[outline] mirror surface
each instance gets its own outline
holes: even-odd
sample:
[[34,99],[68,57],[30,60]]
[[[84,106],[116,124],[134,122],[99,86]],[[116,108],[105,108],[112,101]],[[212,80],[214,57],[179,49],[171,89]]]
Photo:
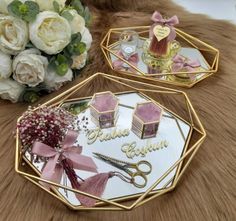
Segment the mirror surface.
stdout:
[[[203,72],[204,73],[200,73],[196,74],[196,80],[198,80],[204,76],[205,75],[204,70],[209,70],[209,65],[203,56],[200,51],[194,48],[184,47],[182,47],[178,53],[180,55],[184,57],[188,58],[192,60],[199,60],[199,61],[201,65],[197,71],[198,71],[202,70]],[[149,74],[148,73],[148,67],[144,62],[142,58],[143,51],[143,47],[145,40],[146,39],[140,38],[139,39],[139,43],[137,48],[138,60],[137,68],[142,72],[146,74],[151,77],[156,78],[158,77],[159,79],[167,81],[171,81],[176,80],[173,78],[169,78],[166,76],[153,76]],[[117,43],[108,48],[113,52],[117,54],[120,49],[120,46],[118,41]],[[128,64],[124,64],[124,71],[128,72],[133,74],[142,75],[142,74],[136,71],[132,72],[131,68]],[[119,58],[111,53],[110,52],[111,61],[113,62],[117,60],[119,60]],[[187,82],[185,83],[190,83],[188,82]]]
[[[89,107],[81,111],[81,102],[84,106],[90,99],[66,102],[61,106],[68,110],[73,110],[80,122],[85,122],[81,119],[87,118],[87,123],[78,125],[81,129],[76,143],[83,147],[82,154],[84,155],[93,157],[99,172],[118,171],[127,176],[125,172],[93,156],[93,152],[97,152],[121,160],[134,163],[143,160],[148,161],[152,166],[152,171],[147,177],[147,185],[143,188],[138,188],[131,184],[123,181],[120,178],[116,177],[109,179],[102,198],[108,199],[112,199],[140,194],[144,192],[152,185],[181,157],[185,150],[186,142],[190,136],[191,132],[191,128],[189,124],[178,117],[174,115],[164,108],[157,135],[156,137],[147,139],[141,139],[131,131],[132,119],[134,108],[137,103],[143,102],[150,99],[144,95],[137,92],[116,95],[118,96],[119,102],[118,119],[115,127],[101,130],[102,134],[109,134],[115,131],[123,131],[128,129],[128,135],[108,140],[101,141],[101,137],[94,140],[88,139],[88,131],[99,130],[91,119]],[[134,149],[137,150],[152,145],[159,144],[162,142],[167,142],[167,146],[148,151],[144,155],[138,154],[137,156],[129,157],[127,156],[127,152],[122,151],[122,146],[134,143]],[[72,192],[59,188],[58,192],[62,197],[75,206],[81,205],[73,192]],[[161,183],[159,183],[154,190],[162,189],[170,186],[179,168],[175,168]],[[76,170],[77,175],[85,179],[96,174],[94,173],[78,170]],[[44,163],[33,163],[33,165],[40,173]],[[66,184],[71,187],[70,181],[64,176],[61,181],[62,186]],[[30,155],[27,151],[25,157],[30,161]]]

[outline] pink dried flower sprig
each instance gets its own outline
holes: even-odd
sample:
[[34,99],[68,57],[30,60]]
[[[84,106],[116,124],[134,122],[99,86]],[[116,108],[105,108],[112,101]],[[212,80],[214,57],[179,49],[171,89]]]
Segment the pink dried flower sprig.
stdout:
[[62,142],[67,130],[71,128],[71,126],[75,120],[75,116],[60,107],[48,107],[44,106],[34,110],[30,107],[23,115],[22,118],[17,125],[19,132],[20,138],[24,149],[30,149],[35,141],[39,141],[52,147],[60,147],[60,143]]

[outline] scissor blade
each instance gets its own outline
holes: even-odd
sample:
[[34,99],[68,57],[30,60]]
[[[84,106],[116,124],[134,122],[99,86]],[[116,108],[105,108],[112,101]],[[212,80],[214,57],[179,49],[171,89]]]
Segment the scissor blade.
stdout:
[[115,162],[116,164],[117,160],[116,159],[109,157],[105,155],[99,153],[93,152],[94,155],[101,159],[105,161],[111,162]]
[[124,169],[126,165],[124,164],[122,164],[118,162],[117,161],[116,159],[106,156],[102,154],[93,152],[94,155],[97,156],[97,157],[105,162],[109,163],[110,165],[115,166],[115,167],[120,169],[123,170],[124,170]]

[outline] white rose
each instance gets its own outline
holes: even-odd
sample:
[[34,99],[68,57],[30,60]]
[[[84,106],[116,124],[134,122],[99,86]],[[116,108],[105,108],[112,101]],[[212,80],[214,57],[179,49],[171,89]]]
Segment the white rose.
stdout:
[[73,20],[69,21],[70,27],[71,25],[72,34],[84,31],[85,25],[85,21],[83,17],[79,15],[75,9],[68,10],[68,12],[73,16]]
[[56,1],[59,5],[61,10],[64,6],[65,8],[65,4],[66,0],[35,0],[35,2],[37,2],[40,8],[40,11],[54,11],[54,9],[53,2]]
[[43,51],[48,54],[56,54],[60,52],[70,43],[71,37],[71,29],[69,24],[67,20],[58,14],[54,12],[49,11],[46,11],[39,13],[36,18],[35,21],[29,24],[30,38],[31,42],[39,49]]
[[25,84],[31,87],[36,87],[39,83],[43,82],[45,77],[48,64],[48,59],[38,54],[41,53],[36,49],[29,49],[17,55],[13,61],[13,78],[18,82],[22,84]]
[[17,102],[20,96],[24,89],[24,87],[20,84],[17,82],[13,80],[8,78],[9,79],[4,79],[0,80],[0,97],[3,99],[11,100],[13,103]]
[[89,50],[91,46],[92,40],[92,36],[88,29],[88,28],[85,27],[81,34],[82,34],[82,39],[80,40],[86,44],[87,51],[88,50]]
[[48,72],[46,76],[45,75],[45,80],[44,82],[46,87],[49,91],[53,91],[57,90],[65,84],[66,82],[71,81],[72,81],[73,75],[73,73],[71,69],[69,69],[67,73],[63,76],[58,75],[54,70],[48,70]]
[[0,51],[0,79],[4,79],[9,78],[12,73],[12,61],[11,56],[4,53]]
[[[4,14],[9,14],[8,11],[7,6],[13,1],[15,0],[0,0],[0,12]],[[28,0],[19,0],[24,3],[24,2]],[[36,0],[32,0],[30,1],[34,1]]]
[[25,49],[25,47],[28,42],[28,28],[26,23],[22,20],[9,15],[0,15],[0,50],[8,54],[12,54],[14,55],[20,52]]
[[84,53],[78,56],[72,56],[73,62],[71,67],[72,69],[76,69],[78,70],[84,67],[86,63],[87,57],[87,52],[85,51]]

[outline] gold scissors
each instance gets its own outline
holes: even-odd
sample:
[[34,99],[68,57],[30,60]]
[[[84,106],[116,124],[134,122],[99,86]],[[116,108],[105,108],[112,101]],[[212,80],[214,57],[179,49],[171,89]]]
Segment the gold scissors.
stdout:
[[[132,183],[135,187],[142,188],[146,186],[147,182],[147,177],[146,175],[150,174],[152,170],[152,165],[147,161],[145,161],[143,160],[136,163],[132,163],[120,160],[98,153],[93,153],[95,156],[107,163],[127,173],[131,178],[127,177],[123,175],[126,179],[128,179],[129,183]],[[123,180],[127,182],[127,180],[125,180],[123,179]],[[135,172],[131,171],[134,170],[135,170]],[[120,177],[121,178],[122,180],[122,177]]]

